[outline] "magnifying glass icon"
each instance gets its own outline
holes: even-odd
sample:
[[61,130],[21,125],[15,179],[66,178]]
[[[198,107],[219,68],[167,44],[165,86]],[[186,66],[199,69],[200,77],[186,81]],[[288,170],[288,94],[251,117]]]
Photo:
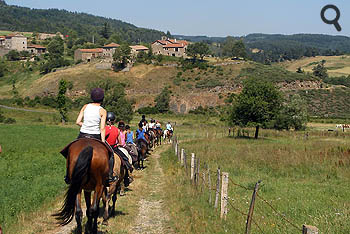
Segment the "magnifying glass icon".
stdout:
[[[321,18],[325,24],[330,24],[334,25],[337,30],[337,31],[341,31],[342,29],[338,21],[339,21],[340,17],[340,12],[339,8],[334,5],[326,5],[321,11]],[[336,17],[332,20],[327,19],[325,16],[326,11],[330,9],[333,9],[335,11],[336,15]]]

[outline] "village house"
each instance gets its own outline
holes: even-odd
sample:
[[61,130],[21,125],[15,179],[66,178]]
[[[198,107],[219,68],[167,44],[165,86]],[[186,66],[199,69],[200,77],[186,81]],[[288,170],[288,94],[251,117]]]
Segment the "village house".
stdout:
[[137,55],[138,53],[142,51],[146,53],[149,51],[149,48],[145,46],[141,45],[133,45],[135,46],[130,46],[131,50],[131,54],[133,55]]
[[0,47],[4,47],[5,45],[5,36],[0,36]]
[[106,58],[113,58],[113,56],[115,52],[115,51],[120,45],[116,43],[112,43],[108,44],[102,47],[103,51],[103,57]]
[[188,42],[184,40],[170,39],[165,37],[161,37],[163,38],[152,43],[152,48],[153,54],[158,55],[160,54],[168,56],[181,57],[186,57],[186,53],[188,44]]
[[89,62],[94,59],[98,58],[103,57],[103,48],[97,48],[95,49],[77,49],[74,54],[74,60],[77,61],[85,61]]
[[24,51],[27,50],[27,38],[21,34],[12,34],[14,35],[9,35],[5,37],[5,46],[4,44],[5,49],[10,50]]
[[55,33],[57,34],[40,33],[37,35],[37,39],[39,40],[43,40],[52,38],[56,36],[58,36],[62,38],[63,40],[64,38],[64,36],[59,32]]
[[40,45],[28,45],[27,48],[28,51],[33,54],[38,55],[45,54],[46,52],[46,47],[44,47]]

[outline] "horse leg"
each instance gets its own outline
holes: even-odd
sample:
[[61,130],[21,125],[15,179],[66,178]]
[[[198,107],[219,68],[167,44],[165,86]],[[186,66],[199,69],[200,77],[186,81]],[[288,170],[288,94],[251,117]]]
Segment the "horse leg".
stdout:
[[105,189],[104,193],[102,195],[102,199],[104,207],[103,224],[104,225],[108,225],[109,211],[109,205],[110,197],[109,193],[107,189]]
[[80,191],[77,196],[76,199],[76,206],[75,217],[77,225],[76,233],[82,233],[82,218],[83,214],[81,206],[81,191]]
[[91,209],[91,192],[84,191],[84,194],[86,206],[86,215],[88,218],[88,220],[86,226],[86,230],[87,232],[91,230],[92,226],[92,217],[90,209]]
[[90,209],[91,211],[92,218],[93,220],[92,233],[97,234],[97,230],[98,226],[97,227],[98,215],[98,211],[100,199],[102,196],[103,190],[103,186],[101,185],[97,185],[96,188],[96,190],[93,197],[93,203]]

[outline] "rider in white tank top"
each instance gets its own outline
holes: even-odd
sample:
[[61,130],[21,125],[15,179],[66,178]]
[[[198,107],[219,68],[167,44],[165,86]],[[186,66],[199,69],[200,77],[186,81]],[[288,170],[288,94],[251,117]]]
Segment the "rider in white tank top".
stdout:
[[80,130],[80,132],[90,134],[100,134],[100,124],[101,120],[100,109],[102,108],[101,106],[97,106],[92,104],[88,104],[85,109],[84,112],[84,118],[82,126]]

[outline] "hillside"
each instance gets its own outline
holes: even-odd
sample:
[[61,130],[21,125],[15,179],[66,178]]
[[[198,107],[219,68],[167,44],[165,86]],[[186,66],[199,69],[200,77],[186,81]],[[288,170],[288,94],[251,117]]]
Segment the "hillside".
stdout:
[[183,69],[174,67],[148,65],[142,64],[133,67],[130,72],[122,72],[116,73],[109,70],[100,70],[96,68],[96,64],[82,64],[41,76],[36,72],[26,72],[19,70],[14,70],[0,81],[0,98],[11,97],[12,84],[12,80],[16,80],[16,87],[23,98],[27,96],[33,98],[37,96],[55,95],[58,89],[58,82],[61,78],[73,82],[73,89],[67,93],[73,99],[86,94],[86,88],[88,83],[98,80],[105,79],[109,79],[126,84],[126,91],[128,98],[135,101],[135,109],[146,106],[153,105],[154,98],[159,94],[164,87],[168,86],[172,92],[170,106],[173,111],[178,112],[185,113],[200,106],[212,106],[223,105],[228,98],[233,93],[239,93],[243,86],[243,80],[249,78],[258,79],[274,83],[284,91],[295,90],[321,89],[321,82],[311,75],[305,74],[300,74],[288,71],[278,66],[269,66],[251,62],[224,62],[218,62],[215,66],[211,66],[206,70],[202,70],[197,68],[184,71]]
[[155,30],[147,29],[143,28],[139,28],[134,25],[117,20],[83,13],[71,12],[65,10],[51,9],[46,10],[40,9],[33,9],[9,5],[0,2],[0,30],[31,32],[55,33],[60,32],[63,34],[67,34],[72,30],[77,31],[78,36],[90,41],[93,35],[97,37],[103,26],[106,22],[110,27],[112,33],[117,33],[121,39],[133,42],[138,42],[140,39],[144,42],[150,42],[160,38],[165,33]]
[[329,76],[333,77],[346,76],[350,75],[350,56],[346,55],[342,56],[319,56],[307,58],[303,58],[298,60],[283,62],[285,63],[281,63],[281,65],[290,71],[295,72],[299,67],[306,72],[312,72],[312,68],[317,65],[317,63],[323,60],[325,60],[326,61],[325,66],[328,70],[328,72]]

